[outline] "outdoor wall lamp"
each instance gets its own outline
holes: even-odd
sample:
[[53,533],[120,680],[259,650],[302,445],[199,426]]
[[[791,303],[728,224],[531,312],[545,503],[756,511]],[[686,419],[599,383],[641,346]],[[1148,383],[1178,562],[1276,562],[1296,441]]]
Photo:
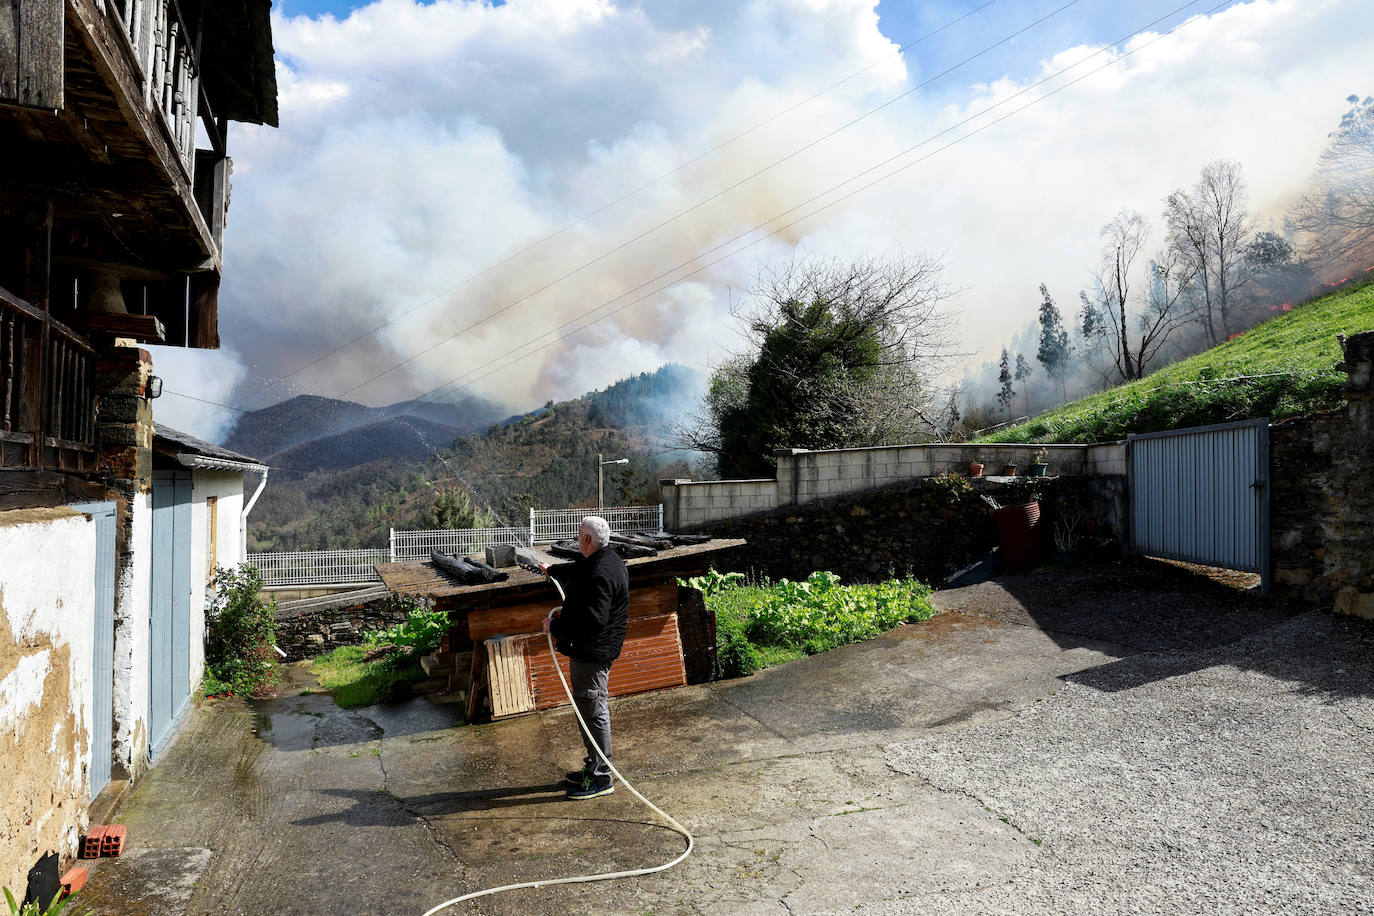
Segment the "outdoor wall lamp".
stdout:
[[155,399],[161,396],[163,389],[163,380],[157,376],[149,376],[145,386],[146,396],[150,399]]

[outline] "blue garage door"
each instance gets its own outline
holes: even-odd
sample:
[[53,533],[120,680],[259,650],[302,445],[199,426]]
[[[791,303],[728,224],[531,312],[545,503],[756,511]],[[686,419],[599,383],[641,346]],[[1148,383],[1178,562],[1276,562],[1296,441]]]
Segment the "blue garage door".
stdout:
[[92,617],[93,629],[93,718],[91,734],[90,796],[93,800],[109,782],[111,771],[113,723],[115,543],[116,533],[116,508],[113,502],[78,504],[72,508],[90,515],[96,527],[97,549],[95,572],[95,605]]
[[189,676],[190,656],[189,609],[191,594],[191,476],[189,472],[155,471],[153,475],[152,510],[152,575],[150,629],[150,732],[149,755],[154,758],[164,749],[189,704],[190,694]]

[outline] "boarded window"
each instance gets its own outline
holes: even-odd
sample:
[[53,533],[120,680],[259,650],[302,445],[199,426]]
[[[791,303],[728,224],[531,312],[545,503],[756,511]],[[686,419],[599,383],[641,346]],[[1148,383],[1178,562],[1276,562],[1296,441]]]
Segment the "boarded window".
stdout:
[[60,0],[18,0],[10,3],[0,3],[0,101],[39,108],[58,109],[63,108],[64,74],[64,33],[63,20],[65,3]]

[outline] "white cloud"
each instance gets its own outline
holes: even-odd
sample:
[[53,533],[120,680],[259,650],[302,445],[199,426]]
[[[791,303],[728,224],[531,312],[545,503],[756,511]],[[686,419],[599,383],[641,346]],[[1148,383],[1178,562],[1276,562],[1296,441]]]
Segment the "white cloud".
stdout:
[[[1097,228],[1123,205],[1157,218],[1163,197],[1216,157],[1242,161],[1258,212],[1277,216],[1306,175],[1351,92],[1369,92],[1366,42],[1374,14],[1361,0],[1259,0],[1230,8],[1145,47],[1148,35],[1126,45],[1140,50],[1113,66],[731,260],[632,289],[686,261],[692,270],[715,258],[705,250],[1024,88],[1039,75],[962,88],[946,79],[938,98],[917,93],[660,229],[654,227],[907,88],[907,69],[864,0],[762,0],[700,3],[531,0],[503,4],[380,0],[343,20],[279,19],[274,23],[281,71],[282,129],[240,129],[231,144],[237,167],[227,246],[221,333],[253,368],[245,377],[279,376],[390,319],[387,329],[271,389],[277,397],[307,390],[334,396],[419,351],[433,350],[347,397],[378,404],[490,372],[488,361],[602,303],[646,299],[580,335],[475,383],[475,390],[519,408],[580,392],[671,359],[707,365],[736,339],[727,312],[765,259],[790,256],[792,244],[823,255],[925,250],[945,255],[969,349],[986,355],[1030,318],[1041,281],[1070,302],[1097,250]],[[460,282],[863,66],[884,61],[837,90],[461,286]],[[1084,58],[1099,48],[1046,48],[1045,74]],[[218,391],[230,372],[176,385]],[[504,312],[449,343],[433,346],[499,308]],[[921,146],[912,159],[947,143],[966,129]]]

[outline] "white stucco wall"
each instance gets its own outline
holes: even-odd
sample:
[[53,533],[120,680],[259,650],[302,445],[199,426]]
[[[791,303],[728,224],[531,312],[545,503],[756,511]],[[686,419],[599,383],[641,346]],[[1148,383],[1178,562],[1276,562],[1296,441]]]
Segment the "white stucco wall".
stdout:
[[65,858],[73,857],[86,822],[92,726],[96,527],[85,515],[66,508],[0,512],[0,884],[23,890],[27,871],[47,852],[57,852]]
[[226,568],[235,567],[243,561],[240,522],[243,505],[243,473],[196,468],[192,476],[191,540],[190,661],[190,688],[193,692],[203,679],[205,658],[205,609],[210,597],[208,588],[210,532],[210,514],[208,498],[213,497],[217,500],[215,515],[215,565]]
[[151,567],[151,503],[149,494],[139,493],[132,498],[130,508],[132,519],[128,549],[129,563],[116,568],[114,717],[113,762],[116,778],[140,774],[146,762],[148,739]]

